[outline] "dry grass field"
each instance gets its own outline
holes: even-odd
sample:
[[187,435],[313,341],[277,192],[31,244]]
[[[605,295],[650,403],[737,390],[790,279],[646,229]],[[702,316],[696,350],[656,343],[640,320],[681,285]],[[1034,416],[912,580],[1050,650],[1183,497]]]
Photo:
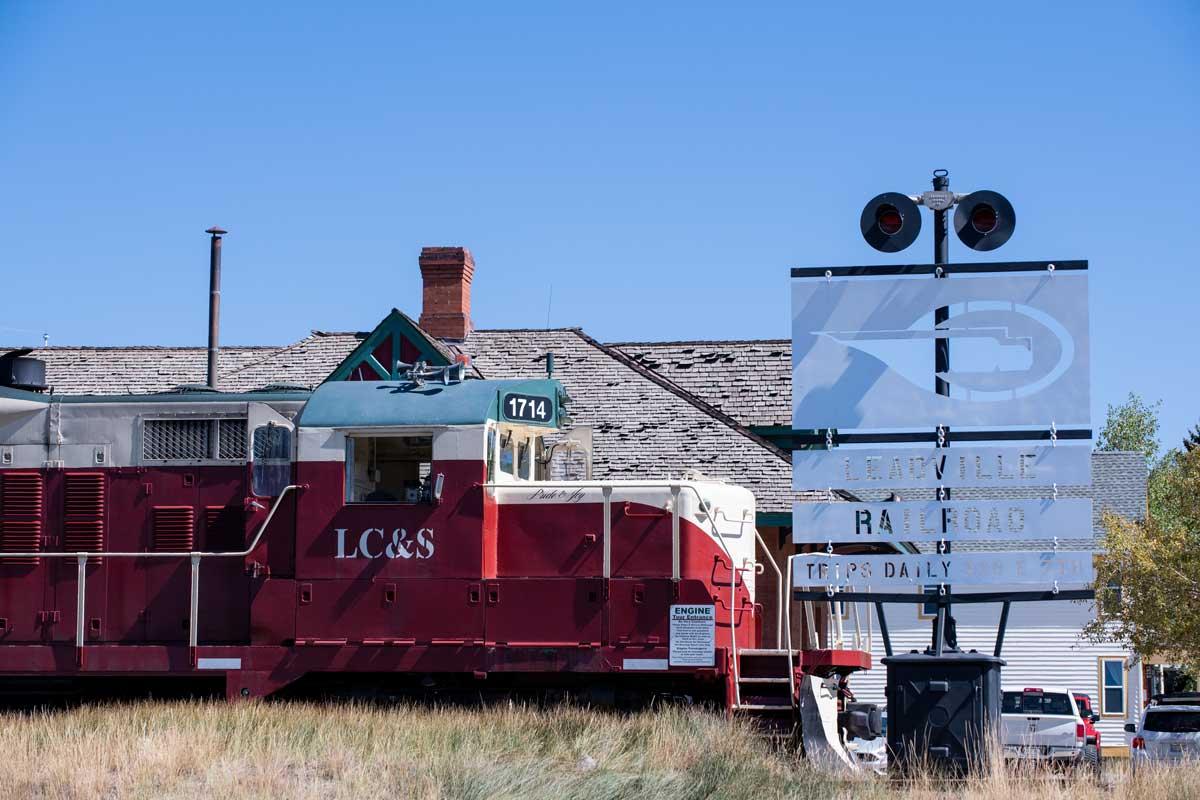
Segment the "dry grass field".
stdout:
[[878,777],[842,777],[818,771],[804,761],[771,750],[743,730],[710,713],[675,709],[626,715],[569,708],[542,711],[518,706],[478,710],[281,703],[145,702],[4,715],[0,735],[0,798],[354,798],[668,798],[983,798],[1033,800],[1074,797],[1149,798],[1200,798],[1200,767],[1129,777],[1122,768],[1111,769],[1098,786],[1094,778],[999,773],[968,783],[899,785]]

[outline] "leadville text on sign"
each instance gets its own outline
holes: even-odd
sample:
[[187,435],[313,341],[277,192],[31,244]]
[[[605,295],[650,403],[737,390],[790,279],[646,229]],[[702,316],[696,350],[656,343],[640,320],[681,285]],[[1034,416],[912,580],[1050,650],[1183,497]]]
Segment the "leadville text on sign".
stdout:
[[793,451],[793,482],[796,489],[821,489],[828,488],[854,490],[878,489],[1008,487],[1043,487],[1091,484],[1090,447],[1061,445],[1053,446],[877,448],[859,448],[841,447],[830,450]]

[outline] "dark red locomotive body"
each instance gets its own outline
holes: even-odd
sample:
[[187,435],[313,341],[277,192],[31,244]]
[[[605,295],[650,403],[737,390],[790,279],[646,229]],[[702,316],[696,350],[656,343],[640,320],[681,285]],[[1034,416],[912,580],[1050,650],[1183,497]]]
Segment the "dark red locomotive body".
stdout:
[[760,651],[764,617],[755,595],[756,543],[753,496],[740,487],[708,479],[592,481],[587,436],[565,430],[564,393],[556,381],[451,380],[448,372],[440,382],[328,382],[312,392],[65,397],[0,388],[0,675],[224,677],[229,697],[264,696],[308,675],[418,676],[423,680],[556,682],[568,677],[662,690],[714,691],[736,705],[793,707],[795,669],[831,671],[864,667],[867,655],[854,651]]

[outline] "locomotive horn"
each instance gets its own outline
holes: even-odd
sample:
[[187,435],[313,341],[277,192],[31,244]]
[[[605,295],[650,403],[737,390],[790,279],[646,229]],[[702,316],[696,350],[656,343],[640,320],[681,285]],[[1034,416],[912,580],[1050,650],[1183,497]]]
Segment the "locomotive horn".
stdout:
[[866,204],[861,216],[860,225],[863,237],[875,249],[885,252],[897,252],[904,249],[913,243],[920,232],[921,218],[917,204],[908,196],[894,192],[886,192],[876,196]]
[[960,200],[955,211],[954,224],[957,235],[964,244],[973,249],[980,251],[989,251],[999,247],[1009,240],[1015,229],[1015,213],[1011,204],[1003,195],[992,191],[982,190],[968,194]]

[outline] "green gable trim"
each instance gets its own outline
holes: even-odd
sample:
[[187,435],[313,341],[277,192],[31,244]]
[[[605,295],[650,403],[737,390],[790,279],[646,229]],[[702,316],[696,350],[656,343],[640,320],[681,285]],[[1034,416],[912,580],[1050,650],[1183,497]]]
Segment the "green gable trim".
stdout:
[[[392,310],[375,328],[339,365],[326,379],[326,381],[346,381],[359,368],[367,369],[381,380],[399,380],[401,376],[397,372],[395,362],[399,361],[402,340],[406,340],[417,349],[422,360],[433,366],[447,366],[452,362],[431,341],[428,336],[408,317],[396,309]],[[377,347],[390,340],[393,364],[383,366],[373,354]]]
[[791,527],[793,520],[791,513],[781,512],[758,512],[756,515],[756,524],[765,527]]

